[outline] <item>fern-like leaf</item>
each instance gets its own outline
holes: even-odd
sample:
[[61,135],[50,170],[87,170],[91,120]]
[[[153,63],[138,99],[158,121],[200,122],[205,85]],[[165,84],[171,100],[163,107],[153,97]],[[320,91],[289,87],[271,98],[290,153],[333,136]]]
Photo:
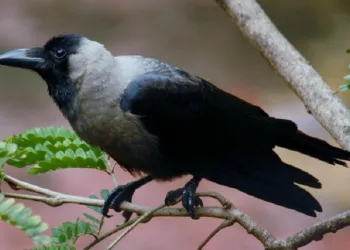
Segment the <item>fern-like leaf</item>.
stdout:
[[[108,189],[102,189],[100,192],[101,198],[105,200],[107,199],[110,192]],[[87,205],[87,207],[91,209],[99,214],[102,214],[101,209],[100,207],[92,206]],[[101,199],[95,195],[89,195],[89,198],[94,199]]]
[[31,250],[76,250],[75,246],[71,245],[67,243],[63,243],[61,244],[57,244],[45,245],[39,248],[34,248]]
[[0,193],[0,218],[1,220],[18,228],[24,232],[30,237],[31,237],[34,243],[40,245],[44,244],[48,244],[51,242],[51,238],[48,236],[40,234],[48,229],[48,224],[41,221],[41,217],[36,215],[37,216],[31,216],[32,210],[26,207],[21,203],[16,203],[15,205],[15,200],[11,198],[9,199],[5,199],[4,195]]
[[101,149],[90,145],[78,137],[73,130],[63,128],[51,127],[44,128],[36,128],[24,131],[20,134],[9,138],[5,143],[16,146],[16,152],[12,154],[11,158],[7,160],[7,164],[20,168],[32,165],[35,165],[27,170],[31,175],[46,173],[60,169],[71,168],[92,168],[106,171],[106,166],[108,163],[108,157]]
[[78,219],[76,222],[64,222],[59,226],[51,229],[51,245],[46,245],[40,248],[36,248],[32,250],[74,250],[76,249],[74,245],[78,238],[84,236],[88,235],[96,237],[98,227],[94,224],[88,222],[82,221]]
[[78,219],[75,223],[71,222],[63,222],[63,224],[58,227],[54,228],[51,229],[53,239],[55,239],[55,243],[62,244],[62,243],[73,244],[79,237],[87,235],[95,236],[97,232],[98,228],[96,225],[85,221],[82,221]]
[[16,144],[10,142],[0,141],[0,169],[3,166],[7,159],[17,151],[17,147],[18,148]]

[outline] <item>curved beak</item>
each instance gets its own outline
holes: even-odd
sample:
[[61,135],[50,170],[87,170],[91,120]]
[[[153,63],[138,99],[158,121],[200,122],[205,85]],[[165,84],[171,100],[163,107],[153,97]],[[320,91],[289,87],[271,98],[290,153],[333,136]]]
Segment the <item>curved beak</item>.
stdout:
[[18,49],[9,51],[4,53],[5,54],[0,55],[0,65],[29,69],[38,69],[45,61],[43,50],[42,48],[26,48],[22,49]]

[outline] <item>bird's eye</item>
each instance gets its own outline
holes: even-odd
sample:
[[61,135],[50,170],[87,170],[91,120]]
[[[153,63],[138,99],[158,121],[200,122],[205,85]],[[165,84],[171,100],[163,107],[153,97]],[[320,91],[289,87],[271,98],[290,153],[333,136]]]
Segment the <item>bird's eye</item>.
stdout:
[[64,49],[59,49],[55,51],[54,54],[56,58],[61,59],[66,56],[67,53],[66,52]]

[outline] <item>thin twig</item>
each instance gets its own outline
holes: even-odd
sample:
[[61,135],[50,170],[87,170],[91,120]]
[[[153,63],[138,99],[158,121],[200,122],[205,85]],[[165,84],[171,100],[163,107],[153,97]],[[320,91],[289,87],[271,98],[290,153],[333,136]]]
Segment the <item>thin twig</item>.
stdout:
[[[107,172],[111,177],[116,187],[118,186],[118,182],[114,173],[114,168],[115,170],[116,162],[112,167],[109,160],[110,160],[110,158],[108,155],[108,160],[106,166],[107,164],[106,169],[107,167]],[[99,236],[101,232],[102,228],[104,224],[104,220],[105,218],[103,215],[100,220],[97,234]]]
[[[114,234],[128,226],[134,224],[134,222],[139,218],[135,218],[131,220],[130,220],[127,222],[117,226],[116,228],[104,234],[97,239],[92,242],[86,247],[85,246],[84,250],[87,250],[91,248],[106,238]],[[151,210],[151,214],[152,214],[159,209],[157,207],[155,211]],[[145,217],[142,221],[143,223],[147,222]],[[163,205],[158,206],[162,208],[165,206]],[[179,201],[174,204],[174,205],[178,203]],[[147,213],[149,212],[144,212]]]
[[118,236],[116,240],[111,243],[108,247],[107,250],[110,250],[119,242],[130,232],[140,223],[143,222],[143,221],[151,218],[152,214],[161,209],[165,207],[165,205],[161,205],[151,210],[150,210],[137,218],[130,226],[130,227],[126,229],[123,233]]
[[198,250],[202,250],[205,246],[218,232],[227,227],[233,226],[234,222],[233,220],[224,220],[210,235],[206,238],[205,239],[200,245],[198,248]]
[[86,198],[78,196],[68,195],[61,193],[57,193],[57,195],[49,197],[45,197],[36,195],[18,194],[16,193],[3,193],[5,197],[36,201],[44,203],[47,205],[54,207],[61,206],[61,205],[70,203],[83,205],[96,206],[102,206],[103,204],[103,200],[94,199]]
[[98,229],[97,234],[98,238],[100,235],[101,231],[104,224],[105,217],[103,216],[101,216],[101,217]]
[[117,227],[106,233],[102,235],[85,247],[83,250],[88,250],[90,249],[105,239],[132,224],[136,221],[137,218],[133,218],[135,219],[130,220],[127,222],[117,226]]
[[111,177],[116,187],[118,186],[118,182],[117,180],[114,172],[116,164],[118,163],[115,162],[113,166],[113,168],[110,164],[110,162],[108,162],[107,167],[107,172]]
[[220,194],[216,192],[198,192],[197,195],[203,197],[210,197],[219,201],[223,207],[223,208],[227,209],[234,208],[234,207],[233,203],[228,200],[223,196]]

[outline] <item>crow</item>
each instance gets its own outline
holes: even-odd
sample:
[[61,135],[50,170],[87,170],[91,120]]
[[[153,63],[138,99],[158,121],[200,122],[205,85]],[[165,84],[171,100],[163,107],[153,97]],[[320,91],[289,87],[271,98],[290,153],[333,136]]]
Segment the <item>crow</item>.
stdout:
[[[102,209],[103,215],[109,217],[108,211],[111,206],[115,211],[120,212],[120,204],[124,201],[131,201],[135,190],[153,180],[161,182],[168,181],[190,174],[193,178],[183,187],[169,192],[165,198],[165,202],[168,206],[178,199],[182,199],[182,205],[193,219],[198,219],[196,208],[203,205],[202,200],[195,193],[201,180],[205,179],[215,183],[236,189],[259,199],[315,217],[317,212],[322,212],[322,208],[317,199],[297,184],[320,189],[322,185],[316,177],[296,167],[283,162],[274,150],[277,146],[307,155],[329,164],[346,166],[346,161],[350,160],[350,152],[333,146],[322,140],[303,133],[293,121],[269,116],[263,109],[221,89],[208,81],[162,61],[137,55],[114,56],[100,43],[78,34],[61,34],[51,38],[41,47],[12,50],[0,55],[0,64],[34,71],[46,82],[49,94],[73,129],[83,140],[102,149],[124,169],[139,179],[118,187],[111,192]],[[123,212],[127,221],[132,214]]]

